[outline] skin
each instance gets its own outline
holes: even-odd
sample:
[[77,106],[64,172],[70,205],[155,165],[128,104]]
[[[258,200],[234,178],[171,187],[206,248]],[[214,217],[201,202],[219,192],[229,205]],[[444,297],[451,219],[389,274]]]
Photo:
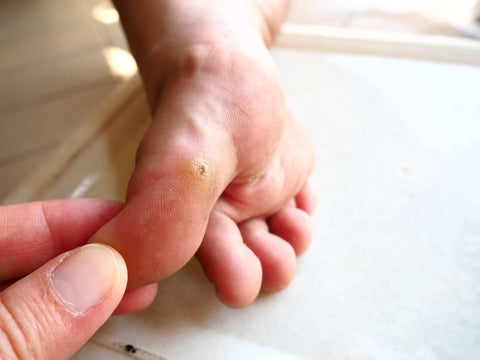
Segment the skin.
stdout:
[[138,63],[152,112],[153,121],[138,149],[136,168],[130,180],[125,206],[116,217],[95,234],[90,241],[105,243],[117,249],[125,258],[129,271],[129,289],[160,281],[174,273],[196,254],[208,276],[215,285],[219,299],[231,307],[241,307],[253,302],[262,287],[271,291],[281,290],[291,281],[295,273],[296,257],[306,250],[311,238],[311,214],[315,205],[315,196],[307,181],[314,163],[313,152],[309,139],[291,116],[274,64],[268,50],[285,16],[289,4],[281,0],[209,0],[188,0],[140,1],[115,0],[133,53]]
[[49,283],[49,275],[61,262],[65,257],[61,254],[86,244],[91,235],[120,211],[124,204],[115,202],[84,199],[39,202],[0,207],[0,359],[68,359],[98,330],[114,311],[118,313],[137,311],[145,308],[153,301],[156,291],[156,284],[125,292],[127,277],[127,269],[120,255],[115,253],[120,264],[118,278],[107,295],[86,312],[79,314],[74,314],[58,301]]
[[[284,18],[288,3],[282,0],[116,0],[133,53],[138,62],[152,111],[153,121],[138,150],[137,164],[128,188],[126,204],[84,199],[40,202],[0,207],[0,359],[68,359],[113,314],[142,310],[153,301],[157,288],[155,283],[180,269],[195,253],[216,288],[219,299],[231,307],[242,307],[253,301],[260,290],[279,291],[289,284],[295,272],[296,256],[306,251],[311,239],[311,214],[315,206],[315,193],[307,182],[313,166],[313,152],[308,138],[292,118],[268,50]],[[89,241],[110,244],[118,262],[117,276],[108,293],[84,312],[75,315],[57,298],[49,281],[52,270],[58,268],[69,251]]]

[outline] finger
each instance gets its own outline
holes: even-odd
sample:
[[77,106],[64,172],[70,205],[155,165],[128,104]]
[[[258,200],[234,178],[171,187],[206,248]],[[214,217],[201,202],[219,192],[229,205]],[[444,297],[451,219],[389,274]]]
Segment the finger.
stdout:
[[80,348],[109,317],[120,301],[124,293],[127,281],[127,271],[124,261],[118,252],[105,245],[88,245],[55,258],[31,274],[12,285],[0,294],[0,359],[67,359]]
[[85,244],[88,240],[98,229],[112,218],[119,212],[123,205],[119,202],[89,199],[69,199],[38,202],[0,207],[0,250],[0,281],[24,275],[31,272],[55,256]]
[[259,261],[255,255],[244,243],[237,226],[230,218],[218,212],[213,212],[211,216],[206,234],[198,252],[197,256],[203,267],[206,274],[215,285],[218,298],[227,305],[234,308],[244,307],[254,301],[260,291],[261,283],[261,266]]

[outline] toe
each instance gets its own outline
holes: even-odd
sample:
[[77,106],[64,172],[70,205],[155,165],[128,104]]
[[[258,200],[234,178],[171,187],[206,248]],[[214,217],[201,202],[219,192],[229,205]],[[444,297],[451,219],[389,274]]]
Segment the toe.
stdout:
[[265,221],[261,219],[251,219],[239,225],[240,230],[246,245],[253,251],[260,261],[262,268],[262,289],[269,291],[279,291],[285,288],[292,280],[295,274],[296,268],[296,260],[295,253],[291,245],[274,234],[269,233],[268,227]]
[[211,215],[205,237],[197,254],[197,256],[203,267],[206,274],[215,285],[218,298],[226,305],[235,308],[243,307],[254,301],[260,291],[262,270],[259,260],[251,250],[243,243],[241,234],[235,222],[225,215],[215,211]]
[[141,311],[148,307],[154,300],[157,293],[157,283],[152,284],[148,285],[138,288],[132,289],[127,289],[120,303],[117,307],[113,314],[117,315],[136,312]]
[[308,248],[311,242],[312,234],[312,224],[310,215],[298,208],[287,205],[268,219],[268,224],[270,232],[287,241],[293,248],[297,256],[303,254]]
[[179,128],[181,125],[170,124],[163,118],[152,123],[139,148],[136,167],[129,182],[125,207],[113,220],[100,229],[90,241],[105,243],[115,248],[123,255],[129,270],[129,288],[135,288],[162,280],[179,269],[194,256],[204,236],[210,212],[232,175],[234,167],[230,152],[226,151],[218,152],[217,148],[228,148],[226,139],[213,133],[213,139],[208,144],[206,135],[199,130],[197,134],[190,129]]
[[318,195],[317,190],[312,183],[312,179],[309,179],[300,191],[295,198],[296,203],[298,208],[308,213],[308,214],[312,214],[316,208],[318,200]]

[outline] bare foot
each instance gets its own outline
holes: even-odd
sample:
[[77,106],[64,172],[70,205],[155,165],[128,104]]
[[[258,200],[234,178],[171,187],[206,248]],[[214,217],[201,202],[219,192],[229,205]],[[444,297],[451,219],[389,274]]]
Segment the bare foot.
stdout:
[[[215,285],[219,299],[231,307],[245,306],[254,300],[262,287],[270,291],[278,291],[287,286],[294,276],[297,256],[307,249],[311,240],[311,213],[315,205],[315,197],[307,181],[313,166],[313,151],[308,138],[291,116],[271,57],[261,37],[257,35],[240,35],[248,41],[218,40],[218,31],[214,42],[196,42],[183,48],[168,67],[168,75],[159,82],[151,80],[156,69],[140,59],[139,63],[153,110],[153,121],[138,150],[137,165],[129,184],[126,206],[119,215],[91,239],[112,245],[125,257],[129,271],[129,287],[136,287],[164,279],[184,265],[196,253],[207,275]],[[190,11],[188,6],[178,13]],[[147,9],[145,17],[154,10]]]
[[246,305],[255,299],[261,287],[274,291],[282,289],[291,281],[295,272],[295,256],[307,250],[311,237],[310,215],[314,206],[313,195],[306,182],[313,168],[313,152],[308,139],[290,114],[271,59],[266,49],[259,60],[232,48],[197,46],[185,53],[168,79],[152,124],[139,149],[137,166],[128,188],[127,207],[94,238],[115,246],[125,256],[131,276],[130,286],[144,285],[165,278],[186,263],[196,251],[208,277],[215,283],[219,298],[228,305],[236,307]]

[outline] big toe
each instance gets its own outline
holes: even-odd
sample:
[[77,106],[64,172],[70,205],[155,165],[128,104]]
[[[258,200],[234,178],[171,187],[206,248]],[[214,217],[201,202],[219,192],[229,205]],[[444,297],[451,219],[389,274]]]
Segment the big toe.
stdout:
[[136,287],[164,279],[180,268],[194,255],[203,238],[211,210],[230,178],[231,161],[227,151],[218,152],[216,148],[226,145],[203,141],[207,137],[199,135],[200,132],[168,125],[168,119],[157,119],[151,126],[144,138],[138,152],[136,167],[128,187],[126,205],[119,215],[101,229],[90,241],[108,244],[115,248],[123,255],[129,270],[129,288]]

